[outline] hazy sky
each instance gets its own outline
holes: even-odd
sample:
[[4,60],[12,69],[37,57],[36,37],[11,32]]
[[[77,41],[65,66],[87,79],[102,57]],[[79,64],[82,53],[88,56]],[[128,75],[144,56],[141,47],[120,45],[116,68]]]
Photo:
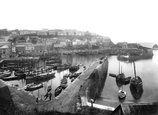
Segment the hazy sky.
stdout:
[[75,29],[84,31],[89,30],[90,32],[94,32],[101,35],[110,37],[114,43],[121,41],[134,42],[158,42],[158,0],[149,0],[0,0],[0,29],[6,28],[10,30],[11,29],[41,29],[45,28],[50,29]]

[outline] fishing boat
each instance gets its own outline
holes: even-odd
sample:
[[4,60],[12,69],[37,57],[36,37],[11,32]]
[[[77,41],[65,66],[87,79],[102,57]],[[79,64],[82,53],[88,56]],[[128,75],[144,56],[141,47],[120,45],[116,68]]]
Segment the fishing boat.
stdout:
[[47,64],[47,66],[50,66],[53,70],[57,70],[57,67],[61,65],[60,63],[55,63],[53,64]]
[[46,73],[42,73],[35,76],[35,75],[32,77],[27,77],[26,80],[32,80],[30,79],[35,80],[42,80],[51,78],[55,77],[55,73],[53,72],[48,72],[50,73],[44,72]]
[[124,73],[121,73],[117,75],[116,79],[116,83],[118,87],[120,87],[124,85],[125,76]]
[[112,78],[116,78],[116,83],[118,87],[120,87],[124,85],[126,85],[130,83],[131,77],[125,77],[124,73],[122,73],[122,66],[120,71],[120,61],[119,63],[119,74],[118,75],[110,73],[109,72],[109,76],[114,77]]
[[4,71],[6,72],[1,72],[0,75],[0,79],[11,76],[12,73],[9,71]]
[[124,80],[124,85],[126,85],[130,83],[131,77],[126,77]]
[[74,66],[70,66],[69,69],[70,72],[75,72],[79,70],[79,66],[81,65],[78,65]]
[[42,83],[37,85],[35,84],[29,84],[23,89],[26,91],[33,91],[39,89],[43,87],[43,84]]
[[8,77],[2,78],[2,80],[7,81],[17,80],[24,79],[27,77],[25,76],[12,76]]
[[136,74],[135,64],[133,61],[134,69],[134,73],[135,77],[132,78],[130,82],[130,90],[132,95],[134,99],[140,99],[143,93],[143,83],[142,79],[138,76]]
[[63,90],[62,86],[58,86],[55,90],[55,97],[59,95],[62,91]]
[[46,61],[46,65],[57,63],[61,63],[63,62],[59,59],[57,60],[50,60]]
[[48,74],[50,75],[43,77],[42,75],[42,77],[38,75],[37,75],[30,77],[26,77],[26,84],[34,83],[37,84],[47,81],[54,78],[55,77],[55,73],[50,74],[52,73]]
[[63,65],[59,65],[57,68],[58,71],[60,71],[64,70],[69,69],[69,65],[65,64]]
[[26,74],[22,71],[15,71],[14,74],[16,76],[25,76]]
[[80,73],[74,73],[67,76],[71,79],[73,78],[76,79],[82,72],[78,72]]
[[118,71],[119,69],[119,74],[118,75],[112,74],[111,73],[108,75],[116,79],[116,83],[119,89],[118,92],[118,97],[120,100],[124,100],[126,97],[126,93],[123,89],[123,85],[125,85],[129,84],[130,80],[131,77],[127,77],[126,79],[124,73],[122,73],[122,65],[121,67],[121,71],[120,68],[120,61],[119,63],[119,67]]

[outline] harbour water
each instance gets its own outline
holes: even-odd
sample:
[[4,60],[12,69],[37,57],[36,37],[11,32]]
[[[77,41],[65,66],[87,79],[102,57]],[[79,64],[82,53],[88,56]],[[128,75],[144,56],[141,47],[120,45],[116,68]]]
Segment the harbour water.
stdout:
[[[143,81],[143,87],[144,91],[142,96],[138,102],[149,102],[158,101],[157,94],[158,96],[158,51],[154,51],[154,55],[152,59],[144,60],[137,61],[135,62],[137,75],[141,77]],[[98,99],[97,99],[95,103],[106,105],[107,105],[108,102],[113,102],[118,104],[119,100],[118,99],[118,88],[116,84],[115,78],[113,78],[108,75],[106,80],[105,85],[100,98]],[[72,55],[64,55],[60,58],[62,58],[62,63],[65,63],[74,65],[79,64],[83,64],[87,67],[93,62],[98,59],[104,56],[105,55],[90,55],[86,56]],[[44,85],[44,87],[38,90],[31,92],[32,94],[41,98],[43,98],[47,91],[47,88],[50,84],[52,87],[52,92],[54,95],[54,89],[60,85],[60,82],[64,75],[69,73],[69,70],[66,70],[61,72],[55,71],[55,78],[43,83]],[[117,60],[117,56],[110,56],[108,60],[109,60],[109,64],[108,73],[111,73],[118,74],[119,70],[119,61]],[[133,63],[124,62],[120,62],[121,68],[122,66],[122,71],[125,75],[127,77],[129,76],[134,77]],[[129,89],[129,85],[125,85],[127,86],[124,86],[124,90],[127,92],[127,96],[126,97],[125,102],[129,103],[136,102],[136,100],[134,100]],[[20,88],[24,87],[26,85],[26,81],[24,80],[17,80],[15,81],[9,81],[10,84],[18,84]],[[71,82],[72,81],[68,80],[68,84],[71,84]],[[110,103],[109,104],[110,106],[114,106]],[[116,106],[116,105],[117,104],[113,105]]]
[[[126,97],[124,101],[123,102],[126,103],[143,103],[158,102],[158,96],[157,98],[158,92],[158,55],[158,51],[153,51],[154,55],[152,59],[136,61],[135,63],[136,67],[136,72],[138,76],[140,76],[143,82],[143,93],[140,99],[139,100],[135,100],[132,95],[129,88],[129,85],[123,86],[123,90],[126,91]],[[112,106],[115,107],[122,103],[118,98],[118,87],[117,87],[115,78],[111,77],[108,75],[106,80],[105,85],[100,98],[96,100],[96,102],[95,103]],[[118,61],[116,56],[113,56],[109,58],[109,67],[108,74],[111,73],[118,74],[119,72],[119,61]],[[132,63],[124,62],[120,62],[121,68],[122,66],[122,71],[125,75],[127,77],[132,76],[130,77],[134,77],[134,68]]]

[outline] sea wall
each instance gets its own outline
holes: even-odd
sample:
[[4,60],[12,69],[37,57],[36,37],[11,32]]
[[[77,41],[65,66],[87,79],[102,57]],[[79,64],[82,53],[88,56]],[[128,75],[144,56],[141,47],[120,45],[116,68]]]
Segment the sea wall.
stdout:
[[80,94],[81,92],[83,97],[85,95],[88,99],[89,103],[91,98],[92,99],[95,101],[95,99],[99,97],[101,94],[102,90],[104,87],[105,81],[107,76],[108,68],[108,60],[106,59],[102,60],[99,61],[100,65],[96,68],[94,70],[86,81],[82,87],[80,91]]
[[[72,84],[68,87],[56,98],[52,101],[47,103],[40,104],[39,109],[39,110],[46,111],[56,110],[62,112],[76,113],[77,111],[77,103],[80,99],[80,98],[84,96],[85,97],[91,97],[89,98],[95,97],[101,93],[101,89],[104,87],[104,81],[106,77],[107,71],[106,72],[108,65],[108,59],[103,59],[102,61],[100,60],[95,61],[94,63],[90,65],[88,69],[83,72]],[[89,92],[88,95],[85,93]],[[95,88],[92,87],[94,87],[95,84]],[[103,86],[101,86],[102,84]],[[91,92],[92,90],[92,94]],[[92,89],[93,88],[93,91]]]

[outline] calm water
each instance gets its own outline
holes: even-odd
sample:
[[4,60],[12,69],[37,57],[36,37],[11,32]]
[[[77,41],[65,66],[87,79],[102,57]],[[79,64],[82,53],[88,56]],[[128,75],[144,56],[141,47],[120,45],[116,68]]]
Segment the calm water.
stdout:
[[[129,85],[124,86],[123,88],[126,93],[127,93],[126,98],[124,102],[127,103],[131,103],[135,102],[139,103],[154,102],[158,102],[158,96],[157,98],[158,92],[158,55],[158,51],[154,51],[154,56],[152,59],[146,60],[135,61],[137,75],[141,77],[143,82],[143,87],[144,91],[140,99],[138,100],[134,100],[129,89]],[[104,88],[101,95],[101,98],[96,101],[96,103],[112,106],[116,107],[119,103],[118,94],[118,88],[116,84],[115,78],[113,78],[108,75],[106,80]],[[109,68],[108,73],[112,73],[117,74],[119,73],[119,63],[116,56],[113,56],[109,58]],[[122,67],[122,71],[125,75],[127,77],[131,76],[132,77],[134,76],[134,72],[133,65],[132,63],[119,62]]]
[[[135,62],[136,66],[137,75],[138,75],[142,78],[143,82],[143,86],[144,90],[142,97],[139,101],[141,102],[145,102],[158,101],[157,94],[158,96],[158,51],[154,51],[154,55],[153,59],[145,60],[143,60]],[[96,103],[107,105],[109,103],[107,102],[112,102],[116,103],[119,102],[118,97],[118,89],[116,85],[115,79],[111,77],[107,76],[106,82],[100,99],[96,100]],[[79,64],[83,64],[87,67],[93,62],[103,56],[104,55],[96,55],[84,56],[72,55],[74,56],[68,55],[63,55],[62,58],[62,63],[66,63],[74,65]],[[56,70],[55,77],[53,79],[46,82],[44,82],[44,87],[38,90],[31,92],[33,95],[38,96],[42,98],[45,94],[49,85],[51,85],[53,90],[52,91],[53,95],[54,94],[54,90],[58,85],[59,87],[60,82],[64,75],[69,73],[69,70],[64,70],[66,71],[58,72]],[[113,56],[109,57],[109,64],[108,73],[111,73],[118,74],[119,65],[119,61],[118,61],[116,56]],[[131,76],[133,77],[134,76],[133,65],[132,63],[120,62],[120,64],[122,67],[122,72],[127,76],[125,77]],[[125,102],[133,102],[135,101],[132,96],[129,90],[129,85],[125,85],[127,86],[124,86],[124,90],[127,92],[127,96]],[[18,81],[11,81],[8,83],[14,84],[18,84],[20,88],[21,87],[25,86],[26,84],[25,80],[20,80]],[[68,84],[71,84],[70,80],[68,80]]]

